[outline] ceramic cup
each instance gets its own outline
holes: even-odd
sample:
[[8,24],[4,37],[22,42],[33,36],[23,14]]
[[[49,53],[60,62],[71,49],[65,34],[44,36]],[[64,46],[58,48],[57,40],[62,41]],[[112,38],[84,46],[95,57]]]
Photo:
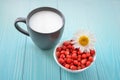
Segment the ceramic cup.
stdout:
[[[30,12],[27,17],[28,18],[23,18],[21,17],[16,19],[14,25],[17,30],[27,36],[31,37],[31,38],[33,41],[39,48],[44,49],[49,49],[53,47],[57,44],[61,37],[63,33],[65,21],[63,14],[58,10],[54,8],[48,7],[42,7],[35,9]],[[33,15],[38,12],[40,12],[41,11],[49,11],[53,12],[57,14],[61,17],[62,21],[62,25],[61,28],[53,32],[48,33],[44,33],[33,30],[30,26],[30,22],[29,24],[30,19],[32,16]],[[27,31],[21,28],[19,24],[18,26],[19,21],[21,24],[21,22],[26,24],[27,28]]]

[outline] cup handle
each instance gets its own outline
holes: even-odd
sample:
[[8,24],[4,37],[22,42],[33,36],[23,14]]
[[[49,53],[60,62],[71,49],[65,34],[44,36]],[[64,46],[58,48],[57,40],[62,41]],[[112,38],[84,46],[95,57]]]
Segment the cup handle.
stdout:
[[14,23],[15,28],[22,33],[28,36],[29,36],[29,33],[23,29],[17,24],[20,22],[22,22],[26,24],[26,19],[21,17],[19,18],[17,18]]

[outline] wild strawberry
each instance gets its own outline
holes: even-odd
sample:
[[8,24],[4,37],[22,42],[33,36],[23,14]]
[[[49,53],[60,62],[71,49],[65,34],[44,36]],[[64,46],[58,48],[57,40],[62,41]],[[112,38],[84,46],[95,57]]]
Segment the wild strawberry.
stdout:
[[76,54],[72,54],[71,58],[72,56],[72,59],[77,59],[77,55]]
[[63,64],[64,63],[64,59],[60,58],[58,60],[60,64]]
[[77,56],[77,51],[73,50],[75,51],[72,51],[72,54],[76,54]]
[[69,69],[70,65],[69,64],[65,64],[65,67]]
[[60,52],[56,52],[56,55],[59,59],[60,56]]
[[60,58],[65,58],[65,56],[66,55],[62,54],[61,53]]
[[68,55],[69,55],[69,51],[65,51],[65,54]]
[[81,65],[81,67],[82,69],[86,67],[85,65]]
[[71,49],[73,47],[70,45],[68,45],[67,48]]
[[71,58],[71,55],[66,55],[66,58]]
[[93,57],[95,54],[95,50],[90,50],[90,53]]
[[76,60],[73,61],[74,65],[78,65],[78,61]]
[[86,54],[84,54],[86,53],[82,54],[81,58],[87,58]]
[[78,66],[77,70],[78,68],[78,70],[81,69],[81,66]]
[[87,60],[88,59],[82,59],[81,62],[81,64],[86,64]]
[[86,62],[86,66],[88,66],[92,63],[89,61],[88,61]]
[[76,59],[80,62],[81,60],[81,58]]
[[66,41],[62,44],[65,46],[68,46],[70,43],[70,41]]
[[63,50],[59,53],[64,54],[65,54],[65,51]]
[[73,62],[71,62],[70,65],[73,65]]
[[80,55],[81,53],[82,52],[78,51],[77,54]]
[[74,50],[75,50],[74,46],[72,44],[71,49]]
[[72,70],[77,70],[77,67],[73,65],[71,65],[70,68]]
[[62,46],[62,49],[65,50],[66,50],[67,47],[66,46]]
[[78,66],[82,65],[80,64],[82,63],[78,62]]
[[61,51],[63,49],[61,47],[57,47],[56,51]]
[[72,59],[71,58],[67,58],[66,61],[66,63],[70,64],[72,61]]
[[92,55],[88,52],[86,52],[86,57],[90,57]]
[[87,59],[92,62],[93,62],[93,57],[91,56]]

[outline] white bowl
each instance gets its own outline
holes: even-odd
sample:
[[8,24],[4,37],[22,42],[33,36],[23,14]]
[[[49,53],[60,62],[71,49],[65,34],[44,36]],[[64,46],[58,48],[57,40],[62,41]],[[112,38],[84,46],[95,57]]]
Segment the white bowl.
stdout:
[[95,54],[93,62],[87,67],[83,68],[84,69],[74,70],[68,69],[66,68],[58,62],[56,54],[56,50],[58,46],[59,47],[62,46],[63,42],[61,42],[57,44],[54,50],[54,54],[53,55],[56,63],[63,69],[69,72],[76,73],[81,72],[87,69],[94,63],[96,58],[96,54]]

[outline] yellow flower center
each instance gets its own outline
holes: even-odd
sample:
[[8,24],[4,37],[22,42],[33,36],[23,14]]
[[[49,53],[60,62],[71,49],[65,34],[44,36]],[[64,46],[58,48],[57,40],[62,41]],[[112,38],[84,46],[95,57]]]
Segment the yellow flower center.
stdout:
[[89,38],[87,36],[83,35],[84,36],[80,36],[79,41],[79,45],[80,43],[83,47],[84,46],[88,45],[89,42]]

